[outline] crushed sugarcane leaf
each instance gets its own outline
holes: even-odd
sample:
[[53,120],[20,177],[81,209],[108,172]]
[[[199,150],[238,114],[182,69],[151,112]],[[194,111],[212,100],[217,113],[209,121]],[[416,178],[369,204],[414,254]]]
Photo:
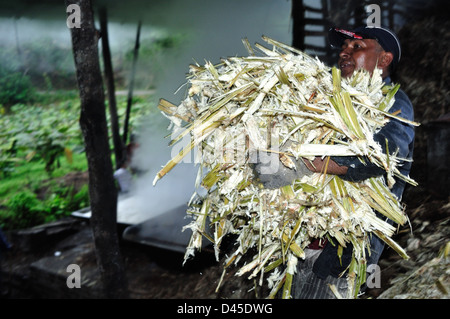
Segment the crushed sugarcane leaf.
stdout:
[[[340,69],[328,67],[317,58],[263,35],[268,47],[256,43],[254,51],[246,39],[242,40],[250,56],[224,58],[217,66],[208,61],[202,66],[198,64],[189,67],[186,98],[177,106],[161,98],[158,108],[172,121],[171,130],[178,133],[170,145],[190,136],[190,142],[162,168],[155,178],[154,185],[187,155],[196,148],[200,148],[196,162],[199,166],[198,185],[206,189],[202,204],[191,205],[186,213],[194,218],[185,228],[192,229],[192,237],[186,249],[185,262],[200,249],[203,237],[213,242],[217,259],[219,260],[220,244],[227,235],[235,234],[235,249],[225,260],[224,267],[239,266],[238,276],[249,272],[249,278],[260,276],[259,284],[263,284],[263,273],[270,291],[269,298],[274,298],[281,289],[282,298],[289,298],[298,260],[305,258],[305,250],[313,239],[327,239],[329,244],[336,245],[340,262],[344,250],[351,242],[353,256],[346,275],[350,288],[347,297],[354,299],[366,278],[366,251],[370,251],[370,235],[375,234],[406,259],[408,255],[392,238],[397,228],[376,215],[375,210],[401,226],[408,221],[401,203],[389,190],[396,177],[416,186],[416,182],[400,173],[397,166],[404,160],[393,154],[384,154],[381,145],[374,141],[373,135],[392,119],[416,126],[420,124],[402,118],[401,114],[389,112],[400,85],[384,85],[380,71],[376,70],[371,74],[364,70],[358,70],[349,78],[341,78]],[[316,156],[328,159],[324,172],[307,174],[280,188],[264,188],[253,169],[258,155],[266,152],[270,163],[296,172],[298,160],[311,161]],[[355,156],[363,163],[371,162],[385,170],[389,178],[375,177],[359,182],[351,182],[327,173],[329,156]],[[250,256],[250,261],[242,266],[241,261],[244,255]],[[226,278],[222,275],[220,283]]]

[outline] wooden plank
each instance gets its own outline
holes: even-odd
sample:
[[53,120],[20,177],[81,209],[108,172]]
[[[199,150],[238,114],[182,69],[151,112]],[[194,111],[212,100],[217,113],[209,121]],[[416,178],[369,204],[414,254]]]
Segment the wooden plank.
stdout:
[[328,25],[329,23],[326,19],[312,18],[307,18],[303,20],[306,25],[310,24],[313,25]]
[[317,46],[315,45],[305,44],[305,49],[315,50],[319,51],[323,51],[326,52],[327,50],[327,48],[325,47]]
[[315,31],[305,30],[305,36],[326,36],[328,35],[328,31]]
[[323,12],[321,8],[316,8],[305,5],[304,6],[305,11],[309,11],[317,13],[321,13]]

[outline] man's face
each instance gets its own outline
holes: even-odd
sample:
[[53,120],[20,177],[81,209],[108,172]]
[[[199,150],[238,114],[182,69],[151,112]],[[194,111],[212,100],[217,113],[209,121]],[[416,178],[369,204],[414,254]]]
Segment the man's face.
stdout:
[[354,71],[362,68],[372,73],[379,62],[381,56],[384,51],[383,50],[376,40],[370,39],[346,39],[342,47],[339,57],[338,65],[341,71],[342,77],[348,77],[352,75]]

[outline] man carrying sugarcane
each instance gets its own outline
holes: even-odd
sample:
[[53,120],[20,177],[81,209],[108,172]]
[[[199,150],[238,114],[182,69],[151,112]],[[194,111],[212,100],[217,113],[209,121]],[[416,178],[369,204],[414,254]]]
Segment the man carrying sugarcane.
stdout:
[[[338,67],[343,77],[350,77],[356,69],[365,69],[371,73],[377,68],[382,71],[382,78],[387,85],[391,83],[390,76],[394,71],[401,57],[401,47],[397,36],[390,30],[379,27],[363,27],[351,31],[333,27],[329,31],[329,41],[332,46],[341,49],[338,62]],[[305,250],[306,258],[298,263],[297,270],[291,294],[293,298],[304,299],[318,298],[322,299],[335,297],[329,286],[334,285],[341,296],[347,296],[347,282],[345,272],[352,258],[352,244],[347,245],[343,250],[341,259],[338,255],[338,245],[316,240]],[[324,172],[337,175],[345,180],[356,182],[369,178],[383,175],[386,171],[369,161],[364,163],[355,156],[334,156],[325,158],[317,157],[312,161],[304,161],[300,159],[296,161],[296,170],[288,168],[284,165],[275,165],[279,168],[275,174],[264,174],[264,168],[271,163],[261,161],[256,164],[254,169],[261,183],[268,188],[275,188],[290,184],[296,179],[313,172]],[[405,159],[399,166],[399,171],[407,177],[411,168],[414,140],[414,128],[410,125],[393,119],[374,135],[374,140],[380,144],[384,152],[391,154],[395,153],[398,158]],[[399,90],[395,96],[395,104],[390,108],[390,113],[399,113],[402,118],[413,120],[413,106],[404,91]],[[370,244],[370,254],[366,265],[377,264],[384,247],[384,242],[376,236],[372,234]],[[397,178],[391,191],[400,201],[405,187],[405,181]],[[380,218],[384,218],[381,214],[377,214]]]

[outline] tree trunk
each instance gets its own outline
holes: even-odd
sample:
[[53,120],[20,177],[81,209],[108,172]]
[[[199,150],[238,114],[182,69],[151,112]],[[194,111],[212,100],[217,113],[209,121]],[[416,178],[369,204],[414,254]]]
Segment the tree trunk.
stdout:
[[80,125],[84,138],[89,174],[89,189],[91,212],[92,212],[90,221],[94,237],[96,256],[106,298],[126,298],[128,294],[127,284],[122,257],[120,253],[116,222],[117,208],[117,191],[114,183],[110,149],[109,147],[102,78],[99,63],[98,48],[97,44],[98,38],[94,23],[92,4],[90,0],[66,0],[66,5],[75,4],[79,6],[81,14],[81,28],[72,27],[71,32],[74,58],[81,103]]
[[114,147],[116,169],[120,168],[121,164],[125,159],[125,149],[120,135],[119,128],[117,109],[115,94],[115,89],[114,76],[109,45],[107,22],[107,12],[105,7],[103,7],[99,10],[100,24],[100,28],[102,44],[102,49],[104,65],[104,73],[107,85],[110,117],[112,138]]

